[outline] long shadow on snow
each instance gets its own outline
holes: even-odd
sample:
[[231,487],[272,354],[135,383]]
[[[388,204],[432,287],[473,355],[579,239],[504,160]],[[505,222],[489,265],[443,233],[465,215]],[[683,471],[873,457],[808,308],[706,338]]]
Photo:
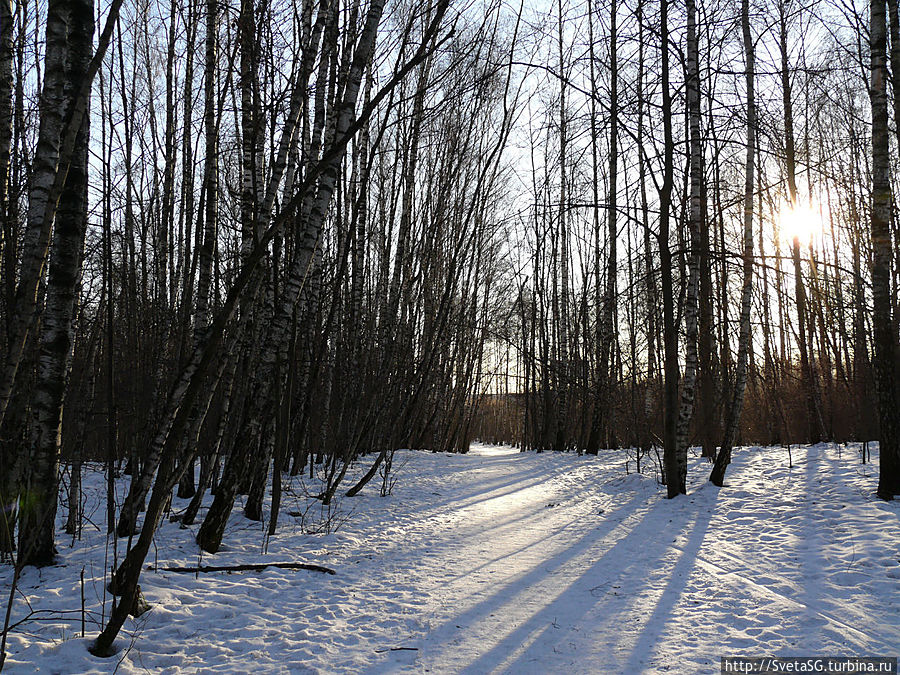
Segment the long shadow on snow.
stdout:
[[[403,554],[390,563],[399,567],[408,565],[408,560],[419,554],[412,553],[419,549],[427,549],[429,554],[435,556],[442,551],[461,554],[466,552],[460,546],[460,541],[466,541],[468,535],[478,535],[478,541],[492,541],[499,531],[505,530],[525,522],[545,510],[545,506],[533,505],[506,518],[494,518],[487,527],[479,521],[470,525],[451,527],[435,535],[432,527],[425,523],[418,524],[416,528],[400,533],[395,537],[392,545],[378,550],[379,566],[385,567],[385,560],[391,561],[393,552],[403,549]],[[473,568],[466,568],[462,574],[448,579],[448,584],[491,564],[493,560]],[[569,526],[565,525],[551,535],[552,538]],[[525,550],[537,544],[530,543],[519,550]],[[508,556],[499,556],[498,560]],[[440,556],[446,558],[447,554]]]
[[[465,509],[545,484],[553,480],[560,472],[555,472],[549,476],[543,475],[536,477],[534,467],[528,468],[510,475],[505,475],[494,481],[486,483],[479,483],[478,489],[459,496],[450,496],[438,502],[427,501],[428,509],[416,512],[416,525],[424,527],[427,520],[453,514]],[[464,526],[451,529],[446,538],[457,538],[468,528]],[[498,527],[513,521],[527,518],[530,513],[510,519],[497,521],[492,527]],[[372,525],[369,529],[383,530],[391,526],[390,522],[381,521]],[[398,541],[393,547],[383,550],[382,553],[391,551],[402,543]],[[405,518],[397,518],[396,523],[405,523]],[[483,531],[477,524],[471,528]],[[535,506],[535,511],[540,510]]]
[[712,491],[713,495],[709,500],[709,508],[701,510],[695,503],[686,503],[686,497],[679,497],[677,502],[671,505],[681,509],[678,532],[684,533],[690,527],[690,533],[672,570],[667,583],[652,613],[631,652],[625,672],[637,672],[648,659],[660,641],[661,637],[689,579],[703,545],[719,496],[718,489],[710,484],[704,484],[700,490]]
[[[492,495],[491,498],[512,493],[522,488],[522,483],[527,479],[532,479],[523,487],[529,487],[544,482],[541,478],[535,478],[533,469],[525,469],[512,474],[506,474],[486,482],[480,482],[475,490],[462,494],[454,493],[455,486],[435,486],[439,489],[450,490],[451,494],[445,497],[443,492],[435,492],[431,494],[442,498],[438,500],[418,498],[403,505],[406,509],[415,513],[418,520],[424,519],[439,514],[448,506],[453,506],[452,512],[477,503],[484,500],[492,491],[510,487],[511,489],[498,495]],[[387,523],[381,522],[372,525],[381,530]],[[464,471],[458,473],[472,473],[472,466]],[[420,506],[425,506],[428,510],[422,510]],[[391,515],[391,511],[385,511],[386,515]],[[405,521],[401,516],[398,521]]]
[[[568,547],[550,558],[545,559],[523,575],[496,587],[493,593],[465,611],[452,617],[432,631],[432,636],[437,638],[436,650],[428,649],[424,655],[427,660],[430,651],[439,652],[453,647],[452,641],[457,635],[455,627],[459,625],[467,627],[494,614],[499,614],[515,598],[551,574],[565,573],[577,558],[588,558],[587,554],[615,530],[622,526],[626,518],[613,520],[614,511],[598,527],[588,530]],[[596,585],[595,574],[601,570],[604,557],[609,553],[623,546],[623,540],[636,540],[646,527],[655,528],[659,525],[647,521],[648,511],[637,526],[625,535],[582,574],[574,578],[568,590],[525,621],[490,650],[465,667],[464,672],[487,672],[501,664],[530,635],[542,626],[551,623],[564,610],[569,613],[576,598],[572,588],[582,579],[590,580],[583,591],[592,607],[595,603],[590,595],[590,589]],[[657,497],[656,493],[638,492],[615,511],[627,514],[635,507]],[[643,541],[635,541],[635,546],[641,546]],[[629,567],[636,565],[638,561],[633,562]]]
[[[859,653],[873,653],[879,650],[872,643],[862,644],[851,636],[845,627],[838,625],[836,630],[834,621],[829,615],[840,617],[844,611],[830,602],[831,595],[822,592],[830,583],[827,567],[828,563],[823,548],[823,539],[832,540],[833,521],[829,520],[825,510],[832,510],[835,495],[825,492],[820,474],[825,470],[835,472],[836,459],[828,457],[828,447],[822,443],[807,447],[804,471],[805,493],[811,501],[799,504],[801,512],[800,539],[805,545],[806,551],[799,551],[801,572],[798,581],[802,588],[802,596],[798,599],[806,608],[803,612],[803,622],[798,628],[801,633],[790,635],[802,646],[815,650],[821,650],[821,640],[827,635],[833,643],[841,644],[847,651]],[[853,603],[858,605],[858,599]]]
[[[484,562],[476,567],[468,568],[452,579],[451,582],[469,576],[473,573],[490,566],[498,562],[529,550],[535,547],[544,545],[551,540],[570,530],[572,526],[583,522],[585,518],[592,518],[596,504],[584,502],[583,507],[585,512],[578,515],[571,520],[549,532],[543,540],[532,541],[520,547]],[[479,529],[483,534],[520,521],[524,521],[537,514],[545,511],[547,505],[540,502],[534,507],[517,518],[493,522],[489,528],[483,529],[475,525],[470,529]],[[606,515],[605,520],[609,526],[607,533],[613,531],[616,523],[621,524],[630,517],[631,513],[623,513],[629,505],[639,497],[641,493],[636,493],[633,499],[626,504],[617,507]],[[453,534],[458,535],[461,531],[457,529]]]
[[[441,551],[463,554],[464,550],[460,548],[460,541],[471,541],[473,535],[477,535],[477,541],[488,542],[493,541],[500,531],[510,529],[521,523],[526,523],[547,511],[546,494],[527,503],[516,503],[516,511],[510,511],[508,516],[493,516],[488,525],[477,519],[470,523],[464,521],[438,533],[423,519],[416,522],[406,533],[406,537],[396,537],[393,546],[379,550],[379,561],[390,559],[390,553],[402,547],[406,554],[398,559],[398,565],[410,558],[410,551],[420,548],[427,548],[432,555],[436,555]],[[592,517],[594,505],[589,503],[575,505],[583,511],[565,523],[547,533],[543,539],[530,542],[514,550],[486,561],[475,567],[466,567],[460,574],[448,579],[446,583],[453,583],[495,563],[532,548],[543,545],[581,523],[587,518]],[[630,517],[628,512],[620,518],[613,517],[625,509],[621,507],[608,515],[607,519],[612,526]],[[511,490],[480,501],[482,503],[526,489],[544,481],[538,481],[524,486],[519,490]],[[640,492],[635,497],[640,497]]]
[[[454,493],[437,501],[427,500],[429,510],[421,513],[419,517],[426,517],[446,506],[452,505],[455,510],[479,503],[487,494],[492,498],[506,495],[521,489],[545,483],[566,472],[571,467],[564,467],[535,475],[537,467],[531,465],[513,473],[503,474],[486,482],[478,482],[475,489],[462,494]],[[506,455],[497,458],[473,456],[480,463],[471,466],[454,468],[455,472],[464,474],[463,478],[469,480],[477,480],[478,472],[485,463],[496,464],[496,459],[505,459]],[[503,463],[510,463],[528,455],[522,454],[509,456],[515,459]],[[508,487],[512,489],[496,495],[490,493]]]
[[[509,672],[527,672],[531,662],[539,661],[549,652],[563,652],[555,645],[569,642],[569,635],[556,627],[556,617],[562,615],[576,628],[591,613],[604,618],[611,636],[625,624],[625,619],[636,614],[636,605],[646,600],[659,583],[661,563],[672,554],[678,555],[678,560],[668,573],[669,578],[631,651],[628,663],[620,672],[640,672],[641,662],[649,656],[658,643],[666,621],[681,598],[681,594],[705,538],[716,497],[715,492],[706,511],[684,497],[676,501],[660,500],[651,505],[639,523],[605,552],[560,595],[488,652],[468,667],[467,672],[483,672],[500,667]],[[614,588],[618,585],[630,602],[623,603],[618,596],[605,594],[598,600],[592,593],[598,587]],[[690,531],[688,540],[680,551],[665,541],[674,534],[683,534]],[[512,663],[504,663],[509,653],[531,635],[529,646]],[[609,578],[610,561],[631,560],[626,566],[616,568],[617,576]],[[593,636],[584,635],[582,641],[588,644],[594,640]],[[580,661],[587,655],[577,655],[573,657]],[[581,662],[582,667],[593,664]]]

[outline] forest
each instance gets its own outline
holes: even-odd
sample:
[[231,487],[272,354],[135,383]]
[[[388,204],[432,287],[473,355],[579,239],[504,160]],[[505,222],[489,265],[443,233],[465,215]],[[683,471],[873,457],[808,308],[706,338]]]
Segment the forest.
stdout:
[[[894,196],[900,183],[900,13],[897,0],[548,0],[107,0],[0,0],[0,554],[9,573],[1,667],[21,578],[65,560],[64,550],[92,527],[102,539],[102,620],[88,650],[97,657],[111,655],[123,625],[149,608],[140,585],[164,527],[190,530],[193,560],[229,551],[229,521],[253,522],[265,549],[281,532],[300,482],[320,510],[375,492],[389,498],[412,451],[465,455],[475,442],[511,447],[548,467],[601,456],[654,475],[665,496],[686,501],[692,483],[729,489],[730,465],[747,445],[787,449],[798,446],[877,449],[877,470],[865,480],[868,501],[900,497],[900,222]],[[74,565],[65,583],[79,583]]]

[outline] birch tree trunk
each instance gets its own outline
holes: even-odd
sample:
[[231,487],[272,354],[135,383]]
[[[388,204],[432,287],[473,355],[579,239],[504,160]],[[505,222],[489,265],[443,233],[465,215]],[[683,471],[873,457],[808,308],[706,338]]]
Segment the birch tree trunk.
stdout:
[[[252,376],[250,385],[252,394],[246,404],[249,409],[245,443],[256,449],[254,453],[243,453],[228,458],[216,496],[197,534],[197,542],[204,551],[213,553],[218,550],[239,488],[239,480],[247,477],[247,468],[255,469],[248,478],[252,490],[254,477],[256,488],[249,515],[258,520],[262,518],[259,473],[265,471],[268,466],[271,446],[269,438],[272,428],[263,412],[270,404],[272,392],[280,390],[280,381],[274,383],[275,369],[283,339],[289,329],[294,307],[301,294],[311,258],[303,255],[306,250],[314,251],[318,244],[318,230],[307,228],[301,241],[313,236],[314,240],[306,243],[296,257],[282,294],[288,304],[283,300],[266,330],[259,349],[260,358]],[[315,40],[324,30],[323,53],[317,83],[317,128],[322,129],[325,125],[324,96],[327,68],[336,44],[327,44],[328,40],[337,40],[336,8],[325,9],[324,2],[316,21]],[[256,204],[253,173],[247,164],[253,161],[252,144],[248,144],[246,138],[252,124],[252,114],[247,105],[242,110],[244,124],[248,124],[243,150],[242,219],[251,219],[251,228],[259,224],[254,219],[257,213],[263,213]],[[243,233],[242,252],[246,260],[257,236],[245,229]],[[309,211],[310,198],[306,195],[301,207],[301,218]],[[244,301],[242,311],[246,313],[255,311],[248,298]],[[307,60],[301,67],[304,72],[303,80],[311,70],[311,61]],[[266,292],[266,303],[274,302],[271,286]],[[243,39],[250,39],[253,33],[243,33]],[[309,160],[311,165],[319,155],[316,149],[314,157]],[[242,69],[250,68],[251,64],[242,62]],[[306,223],[301,220],[300,229]],[[292,151],[287,148],[287,157]]]
[[28,209],[19,279],[15,293],[11,334],[0,377],[0,426],[4,420],[16,383],[16,379],[37,310],[39,287],[48,255],[52,228],[57,206],[77,143],[82,121],[87,112],[91,85],[106,52],[123,0],[112,0],[105,25],[80,87],[70,105],[66,105],[64,87],[67,44],[66,25],[67,3],[50,2],[47,6],[44,70],[44,81],[39,104],[40,123],[28,190]]
[[741,18],[746,68],[747,110],[747,137],[743,215],[743,227],[742,288],[739,339],[734,389],[726,421],[724,437],[709,479],[718,487],[722,487],[726,470],[731,458],[732,447],[736,437],[743,407],[744,393],[746,388],[748,355],[750,346],[750,315],[752,295],[753,244],[752,228],[753,222],[756,143],[756,111],[754,85],[755,63],[755,50],[750,28],[749,0],[742,0]]
[[686,489],[688,435],[694,406],[694,397],[698,366],[698,301],[701,251],[702,187],[704,167],[702,150],[699,69],[699,50],[696,20],[696,6],[694,0],[686,0],[687,20],[687,45],[686,80],[689,134],[690,170],[690,183],[688,225],[690,236],[689,274],[685,299],[684,314],[686,333],[685,372],[682,382],[680,407],[677,428],[677,476],[679,487]]
[[204,205],[202,239],[197,253],[198,265],[198,279],[194,315],[194,347],[198,343],[209,325],[209,302],[212,273],[212,261],[217,233],[218,201],[218,133],[216,99],[217,95],[216,72],[218,53],[217,27],[218,23],[218,0],[207,0],[204,77],[204,127],[205,137],[204,184]]
[[[11,0],[0,0],[0,263],[4,267],[0,276],[2,283],[2,304],[5,314],[5,337],[8,341],[11,326],[13,294],[8,291],[14,287],[15,271],[17,223],[11,216],[9,185],[13,122],[13,8]],[[19,467],[21,458],[18,443],[12,439],[2,438],[0,442],[0,464],[6,467],[0,479],[0,557],[14,549],[14,535],[18,498]]]
[[659,193],[660,208],[659,241],[661,280],[663,301],[664,380],[664,462],[668,499],[686,493],[685,485],[679,483],[679,470],[677,454],[677,430],[679,369],[678,356],[678,336],[675,318],[672,271],[672,259],[669,240],[674,166],[673,118],[669,71],[669,35],[668,20],[669,0],[662,0],[660,18],[661,75],[664,146],[663,178]]
[[[244,346],[258,343],[248,337],[253,331],[242,327],[253,314],[249,310],[258,298],[263,281],[259,268],[268,250],[268,243],[285,226],[288,215],[293,215],[295,206],[288,204],[274,221],[270,224],[276,194],[285,171],[289,149],[293,143],[306,92],[309,70],[305,70],[293,87],[289,111],[279,142],[264,198],[257,212],[261,220],[256,229],[261,233],[252,249],[242,251],[242,268],[214,322],[208,326],[195,346],[192,354],[169,398],[168,407],[153,439],[145,460],[147,468],[141,472],[139,481],[133,481],[121,513],[117,531],[120,537],[135,532],[137,510],[136,505],[142,503],[150,490],[154,473],[162,464],[173,430],[194,427],[197,412],[207,409],[208,403],[203,401],[197,408],[192,408],[200,394],[201,384],[217,353],[224,338],[225,328],[233,322],[237,307],[241,307],[239,325],[231,338],[244,340]],[[311,66],[317,52],[324,20],[322,9],[328,0],[321,0],[319,18],[309,42],[303,48],[303,62]],[[218,378],[207,384],[205,397],[210,398],[218,382]],[[296,199],[306,196],[311,186],[305,185]],[[237,349],[233,343],[225,350],[231,353]],[[263,234],[264,226],[269,226]]]
[[870,0],[870,31],[871,75],[870,94],[872,114],[872,194],[871,225],[874,340],[875,350],[873,361],[880,428],[879,446],[880,468],[877,495],[888,501],[900,493],[900,420],[898,414],[897,377],[897,339],[892,307],[890,275],[892,255],[890,162],[888,121],[885,0]]
[[[54,536],[58,488],[58,468],[63,404],[74,340],[73,322],[80,278],[87,217],[87,182],[89,127],[89,115],[85,113],[77,137],[63,191],[60,197],[52,239],[45,305],[42,315],[36,383],[32,408],[31,453],[24,489],[27,496],[21,516],[19,544],[20,563],[41,565],[52,564],[55,556]],[[66,20],[69,30],[66,42],[63,81],[64,110],[70,111],[86,76],[93,45],[94,21],[92,0],[69,2]]]
[[38,285],[43,274],[49,243],[52,223],[45,223],[45,214],[59,159],[60,146],[66,108],[65,91],[65,64],[67,44],[66,30],[68,5],[60,0],[53,0],[47,7],[43,87],[39,106],[40,122],[37,141],[28,188],[28,206],[24,236],[21,247],[22,258],[13,306],[7,309],[13,317],[0,386],[0,425],[4,421],[8,403],[12,393],[36,309]]
[[891,98],[893,105],[893,110],[895,125],[895,135],[900,143],[900,127],[896,126],[897,122],[900,118],[900,81],[900,9],[898,9],[898,0],[887,0],[888,18],[890,45],[889,55],[890,65],[889,75],[893,94]]
[[[138,592],[137,583],[143,562],[150,548],[154,531],[158,525],[171,483],[174,452],[186,421],[185,406],[190,406],[199,394],[200,382],[199,378],[209,366],[221,340],[225,324],[233,315],[238,301],[245,291],[254,295],[253,270],[263,257],[263,248],[284,225],[287,215],[295,205],[293,199],[263,236],[235,282],[215,323],[210,327],[200,348],[196,350],[172,394],[169,408],[150,453],[159,458],[160,472],[153,490],[141,534],[117,573],[117,589],[123,596],[104,631],[98,637],[91,649],[94,654],[107,654],[126,617]],[[364,67],[371,57],[384,4],[381,0],[374,0],[370,5],[355,51],[338,116],[333,141],[326,148],[313,176],[307,177],[299,192],[301,199],[309,188],[311,178],[318,176],[323,187],[333,184],[349,138],[365,121],[371,113],[371,106],[357,116],[355,106]],[[274,193],[282,178],[287,153],[295,130],[302,89],[295,88],[289,119],[284,130],[261,213],[268,218],[274,201]],[[377,104],[410,70],[404,66],[373,98],[372,105]],[[423,44],[414,58],[422,58],[429,48]],[[440,2],[438,16],[442,17],[448,3]],[[436,26],[427,39],[434,39]],[[324,196],[321,188],[317,196]]]
[[[0,0],[0,221],[3,225],[0,235],[0,250],[13,244],[5,238],[10,232],[6,225],[8,215],[10,159],[12,140],[13,118],[13,16],[11,0]],[[6,307],[7,312],[13,308]]]

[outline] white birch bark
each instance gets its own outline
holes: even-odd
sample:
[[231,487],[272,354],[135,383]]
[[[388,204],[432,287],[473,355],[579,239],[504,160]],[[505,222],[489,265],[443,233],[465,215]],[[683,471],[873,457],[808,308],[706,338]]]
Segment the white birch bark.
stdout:
[[891,217],[892,199],[890,177],[890,150],[888,122],[885,0],[871,0],[870,13],[871,82],[870,93],[872,116],[872,183],[871,238],[873,253],[872,263],[874,344],[875,350],[873,361],[878,405],[880,433],[879,444],[880,466],[877,494],[883,499],[890,500],[900,493],[900,422],[898,418],[896,368],[897,340],[896,329],[892,312],[892,299],[890,277],[893,248],[891,232]]
[[747,367],[750,344],[750,315],[752,295],[753,246],[753,202],[755,182],[756,129],[757,117],[755,99],[755,51],[750,26],[749,0],[742,0],[742,34],[745,56],[747,100],[747,137],[743,215],[742,287],[739,338],[734,388],[726,420],[724,437],[710,476],[711,482],[719,487],[723,485],[725,472],[731,459],[732,448],[736,438],[742,410],[747,377]]
[[699,46],[697,33],[695,0],[686,0],[687,18],[687,44],[686,83],[689,126],[690,170],[690,185],[688,223],[690,238],[689,274],[685,300],[684,315],[686,333],[685,372],[682,379],[680,407],[676,433],[677,445],[677,480],[682,491],[686,491],[688,433],[693,413],[698,361],[698,304],[701,248],[700,235],[701,235],[703,162],[700,120]]
[[[85,114],[76,141],[64,188],[61,195],[52,239],[45,305],[42,315],[35,389],[32,405],[31,452],[24,487],[26,497],[20,523],[20,563],[41,565],[53,563],[55,556],[55,518],[59,485],[58,468],[63,404],[74,340],[73,322],[80,279],[87,219],[87,187],[89,116]],[[68,3],[65,19],[69,30],[64,49],[63,82],[64,110],[70,110],[76,100],[91,57],[94,23],[92,0]]]
[[49,252],[50,238],[57,205],[76,146],[82,120],[87,112],[91,85],[106,52],[123,0],[113,0],[95,51],[71,107],[65,106],[63,89],[66,36],[65,15],[67,3],[48,3],[45,48],[45,77],[39,105],[40,121],[37,144],[28,191],[29,200],[20,277],[15,293],[14,310],[16,314],[5,360],[0,375],[0,425],[4,418],[15,387],[18,371],[37,309],[38,291]]

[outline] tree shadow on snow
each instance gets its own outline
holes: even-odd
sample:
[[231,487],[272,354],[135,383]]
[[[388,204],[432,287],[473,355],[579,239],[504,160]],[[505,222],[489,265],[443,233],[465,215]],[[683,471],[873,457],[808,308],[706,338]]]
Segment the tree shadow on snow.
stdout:
[[[442,663],[444,654],[453,650],[454,658],[460,659],[460,643],[466,641],[466,629],[480,622],[495,623],[494,634],[508,632],[489,649],[458,669],[466,673],[483,673],[499,669],[512,672],[527,671],[534,662],[545,662],[548,651],[564,657],[575,647],[591,645],[597,636],[584,632],[584,624],[612,627],[602,633],[621,638],[620,625],[648,615],[647,602],[656,602],[631,650],[625,672],[637,672],[644,657],[651,653],[682,591],[704,539],[717,493],[713,491],[707,508],[698,508],[689,495],[672,502],[640,491],[607,515],[602,523],[592,528],[564,549],[513,580],[495,588],[489,596],[437,627],[426,641],[423,662]],[[533,588],[548,579],[554,580],[546,595],[535,602]],[[570,654],[579,665],[589,665],[587,653]],[[522,610],[529,602],[540,606],[522,620]],[[518,624],[503,625],[497,617],[514,615]],[[675,535],[688,536],[681,549],[671,544]],[[553,596],[565,575],[570,575],[563,591]],[[611,544],[612,535],[624,527],[626,532]],[[664,588],[657,598],[650,597],[660,585]]]

